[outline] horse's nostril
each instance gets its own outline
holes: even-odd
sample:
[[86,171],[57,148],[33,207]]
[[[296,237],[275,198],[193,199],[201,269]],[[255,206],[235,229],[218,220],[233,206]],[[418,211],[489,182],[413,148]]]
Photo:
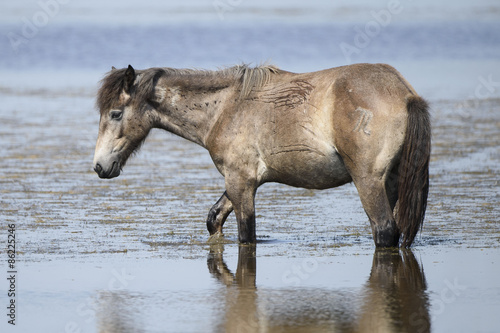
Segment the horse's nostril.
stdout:
[[97,163],[94,169],[95,172],[100,175],[102,171],[102,166],[98,163]]

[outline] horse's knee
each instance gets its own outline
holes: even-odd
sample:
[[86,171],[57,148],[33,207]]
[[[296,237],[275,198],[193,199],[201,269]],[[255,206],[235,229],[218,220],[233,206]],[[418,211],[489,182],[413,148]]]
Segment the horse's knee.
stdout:
[[209,211],[206,223],[209,234],[212,235],[216,233],[218,231],[222,231],[218,229],[222,229],[221,226],[217,226],[216,219],[217,221],[217,216],[220,210],[216,209],[215,204]]
[[374,240],[376,247],[398,247],[399,245],[400,233],[398,228],[394,220],[390,220],[383,224],[376,224],[372,225],[372,231]]
[[212,235],[216,233],[221,233],[222,235],[223,227],[223,226],[227,217],[232,210],[223,210],[219,207],[216,206],[218,205],[214,205],[209,211],[206,223],[209,234]]
[[208,214],[207,221],[206,221],[208,232],[212,235],[218,232],[222,234],[222,229],[225,221],[230,213],[232,212],[233,208],[231,201],[230,201],[227,196],[225,192],[218,201],[213,205]]

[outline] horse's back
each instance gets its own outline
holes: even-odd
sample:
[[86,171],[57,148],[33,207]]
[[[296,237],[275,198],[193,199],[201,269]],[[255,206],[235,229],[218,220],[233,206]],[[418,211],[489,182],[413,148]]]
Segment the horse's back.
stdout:
[[[252,160],[257,159],[259,182],[278,182],[294,186],[319,189],[335,187],[352,181],[350,170],[345,166],[346,159],[356,164],[358,160],[379,159],[380,153],[393,157],[397,154],[402,142],[406,128],[405,95],[412,94],[413,90],[396,70],[387,65],[360,64],[334,68],[316,72],[298,74],[286,72],[275,75],[267,85],[257,90],[235,109],[231,129],[226,128],[226,132],[239,133],[230,135],[231,140],[225,140],[223,153],[236,156],[250,164]],[[381,166],[388,161],[380,161]]]

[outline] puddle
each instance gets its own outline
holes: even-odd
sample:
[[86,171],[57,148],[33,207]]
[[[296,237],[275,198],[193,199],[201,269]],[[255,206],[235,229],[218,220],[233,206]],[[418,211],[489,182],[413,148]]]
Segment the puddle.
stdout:
[[[27,262],[19,265],[20,291],[18,299],[18,330],[25,332],[89,332],[93,331],[106,332],[304,332],[423,332],[430,331],[494,331],[499,323],[495,315],[498,311],[500,284],[496,278],[500,272],[497,263],[500,249],[439,249],[432,247],[410,251],[383,251],[342,249],[332,256],[305,256],[301,258],[290,258],[286,256],[260,256],[268,250],[268,245],[242,246],[228,244],[196,249],[199,257],[188,259],[172,259],[167,250],[158,258],[134,258],[127,254],[106,254],[81,256],[77,259],[61,259],[48,262]],[[467,311],[467,318],[491,318],[487,321],[460,320],[463,311]]]

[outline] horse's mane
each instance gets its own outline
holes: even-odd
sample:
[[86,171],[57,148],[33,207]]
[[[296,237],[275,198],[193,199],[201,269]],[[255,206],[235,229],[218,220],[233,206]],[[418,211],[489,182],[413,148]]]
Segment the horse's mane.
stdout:
[[254,88],[260,88],[268,83],[272,75],[280,72],[279,68],[271,65],[260,66],[251,68],[245,65],[228,68],[229,71],[236,71],[235,75],[241,79],[240,98],[248,97]]
[[[249,96],[254,88],[259,88],[268,83],[272,75],[281,72],[277,67],[270,65],[266,65],[251,67],[245,64],[235,66],[222,69],[216,71],[192,69],[158,68],[152,68],[136,71],[137,77],[132,94],[135,95],[135,99],[139,101],[150,98],[154,95],[154,88],[159,79],[163,77],[167,77],[180,82],[184,82],[183,86],[195,88],[203,86],[209,89],[211,84],[215,89],[219,85],[228,86],[227,82],[230,82],[239,84],[240,98],[245,98]],[[126,68],[121,69],[114,69],[107,73],[101,81],[101,85],[97,93],[96,107],[102,112],[105,110],[109,110],[114,107],[119,103],[119,97],[124,87],[124,79]]]

